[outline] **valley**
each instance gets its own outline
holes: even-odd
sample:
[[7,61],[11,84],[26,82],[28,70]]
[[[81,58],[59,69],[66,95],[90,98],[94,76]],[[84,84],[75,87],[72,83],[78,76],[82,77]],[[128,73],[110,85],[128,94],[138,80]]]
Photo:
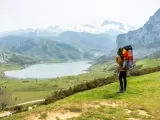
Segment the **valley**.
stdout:
[[[6,31],[4,30],[0,35],[0,116],[4,113],[11,114],[0,119],[5,120],[81,120],[160,120],[160,93],[160,73],[160,9],[158,9],[148,20],[144,25],[139,28],[121,22],[109,20],[104,20],[95,25],[82,23],[79,25],[74,25],[67,23],[67,19],[63,17],[67,24],[63,25],[50,24],[46,23],[43,27],[35,27],[27,28],[21,25],[21,27],[14,30]],[[128,58],[132,56],[132,51],[133,51],[133,67],[127,71],[127,80],[128,80],[127,89],[121,87],[121,93],[116,93],[119,89],[119,85],[118,81],[119,77],[119,71],[124,70],[122,61],[127,60],[124,54],[126,50]],[[127,45],[131,45],[134,49],[131,51],[130,49],[117,52],[117,49]],[[116,58],[117,54],[121,60],[120,67],[116,62]],[[37,22],[41,21],[41,25],[45,20],[41,18]],[[127,13],[127,17],[124,19],[128,19],[130,14]],[[113,15],[122,9],[116,10]],[[123,77],[125,80],[126,73],[124,73]],[[54,12],[52,9],[52,12],[48,11],[47,14]],[[52,18],[48,20],[55,22]]]

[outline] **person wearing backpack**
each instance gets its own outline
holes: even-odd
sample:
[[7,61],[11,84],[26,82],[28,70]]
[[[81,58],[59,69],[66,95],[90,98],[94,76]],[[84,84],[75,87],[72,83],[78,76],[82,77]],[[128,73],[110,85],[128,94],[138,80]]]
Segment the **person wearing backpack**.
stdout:
[[127,71],[130,67],[131,69],[131,67],[133,63],[133,59],[132,46],[129,45],[122,48],[119,48],[117,52],[116,62],[118,63],[119,67],[119,76],[120,90],[116,93],[121,93],[126,91],[127,83],[127,77],[126,79],[127,75]]

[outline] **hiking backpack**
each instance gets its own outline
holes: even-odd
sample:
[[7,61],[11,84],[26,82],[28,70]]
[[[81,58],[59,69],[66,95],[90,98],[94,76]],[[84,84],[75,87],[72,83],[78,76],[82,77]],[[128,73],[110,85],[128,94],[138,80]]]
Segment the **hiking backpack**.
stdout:
[[122,62],[123,66],[122,64],[123,68],[128,68],[129,69],[133,67],[133,49],[131,45],[127,45],[129,46],[124,46],[123,49],[122,53],[123,59],[123,64]]

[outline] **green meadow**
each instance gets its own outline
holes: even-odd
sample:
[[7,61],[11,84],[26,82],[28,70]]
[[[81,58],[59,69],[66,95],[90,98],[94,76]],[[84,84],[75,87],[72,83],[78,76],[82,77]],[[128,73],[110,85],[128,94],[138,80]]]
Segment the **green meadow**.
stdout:
[[[43,106],[41,106],[35,109],[10,116],[10,117],[3,118],[2,120],[18,120],[22,119],[31,120],[32,118],[36,119],[40,119],[45,113],[45,119],[47,119],[52,118],[50,113],[59,112],[65,115],[69,111],[72,117],[72,115],[77,115],[76,117],[68,118],[68,120],[159,120],[160,118],[160,103],[159,105],[160,97],[160,76],[159,72],[155,73],[154,73],[136,77],[129,77],[128,80],[128,87],[126,92],[121,94],[116,93],[119,88],[119,84],[118,82],[107,85],[102,87],[79,93],[51,104]],[[61,118],[56,118],[58,119],[62,118],[60,117],[62,116],[58,116]]]
[[[105,78],[113,74],[113,71],[108,71],[104,72],[103,70],[106,68],[110,68],[115,64],[114,60],[113,60],[100,64],[93,65],[89,70],[91,72],[75,76],[71,76],[63,77],[52,79],[10,79],[3,76],[2,72],[8,70],[21,69],[20,66],[14,65],[0,65],[0,69],[1,73],[0,78],[0,86],[7,87],[5,88],[12,92],[13,99],[13,103],[11,104],[16,104],[29,101],[40,99],[44,99],[54,91],[68,88],[84,82],[90,81],[97,78]],[[159,64],[160,64],[160,60],[152,59],[148,59],[144,60],[141,60],[137,62],[138,65],[142,64],[144,68],[149,67],[155,66]]]

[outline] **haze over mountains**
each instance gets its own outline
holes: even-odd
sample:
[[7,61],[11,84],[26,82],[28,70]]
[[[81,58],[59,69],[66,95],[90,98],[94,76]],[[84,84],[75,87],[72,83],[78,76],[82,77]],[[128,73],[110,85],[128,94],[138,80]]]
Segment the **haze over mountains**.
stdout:
[[58,35],[63,32],[69,31],[78,32],[85,32],[95,34],[107,33],[109,34],[126,33],[131,30],[133,30],[136,28],[134,27],[129,25],[114,21],[109,21],[107,20],[105,21],[99,25],[93,25],[89,24],[77,25],[78,26],[74,25],[63,25],[49,26],[48,28],[38,29],[32,29],[30,28],[26,29],[22,29],[10,31],[6,32],[6,35],[23,35],[21,34],[26,35],[43,36],[54,36]]
[[134,49],[134,53],[137,58],[151,55],[160,51],[160,8],[144,25],[144,26],[136,30],[133,26],[123,24],[119,22],[113,21],[105,21],[101,24],[97,26],[87,24],[79,26],[68,25],[58,26],[50,26],[46,28],[40,29],[22,29],[10,31],[5,33],[1,34],[0,41],[1,61],[5,62],[4,58],[11,59],[13,62],[12,57],[16,58],[18,56],[25,58],[29,56],[30,60],[34,56],[40,59],[47,59],[51,58],[67,60],[81,60],[92,59],[99,56],[106,55],[111,53],[113,49],[127,45],[132,45]]
[[95,26],[87,24],[80,26],[73,26],[69,25],[65,26],[51,26],[45,29],[31,29],[15,30],[7,32],[0,37],[0,46],[4,53],[9,51],[15,54],[21,54],[29,56],[35,56],[41,58],[41,59],[46,58],[56,58],[68,60],[78,60],[91,59],[97,56],[101,56],[101,55],[109,53],[112,49],[116,48],[116,36],[121,33],[125,33],[129,31],[130,30],[134,30],[135,28],[129,25],[125,25],[119,22],[111,21],[104,21],[101,25],[97,26]]

